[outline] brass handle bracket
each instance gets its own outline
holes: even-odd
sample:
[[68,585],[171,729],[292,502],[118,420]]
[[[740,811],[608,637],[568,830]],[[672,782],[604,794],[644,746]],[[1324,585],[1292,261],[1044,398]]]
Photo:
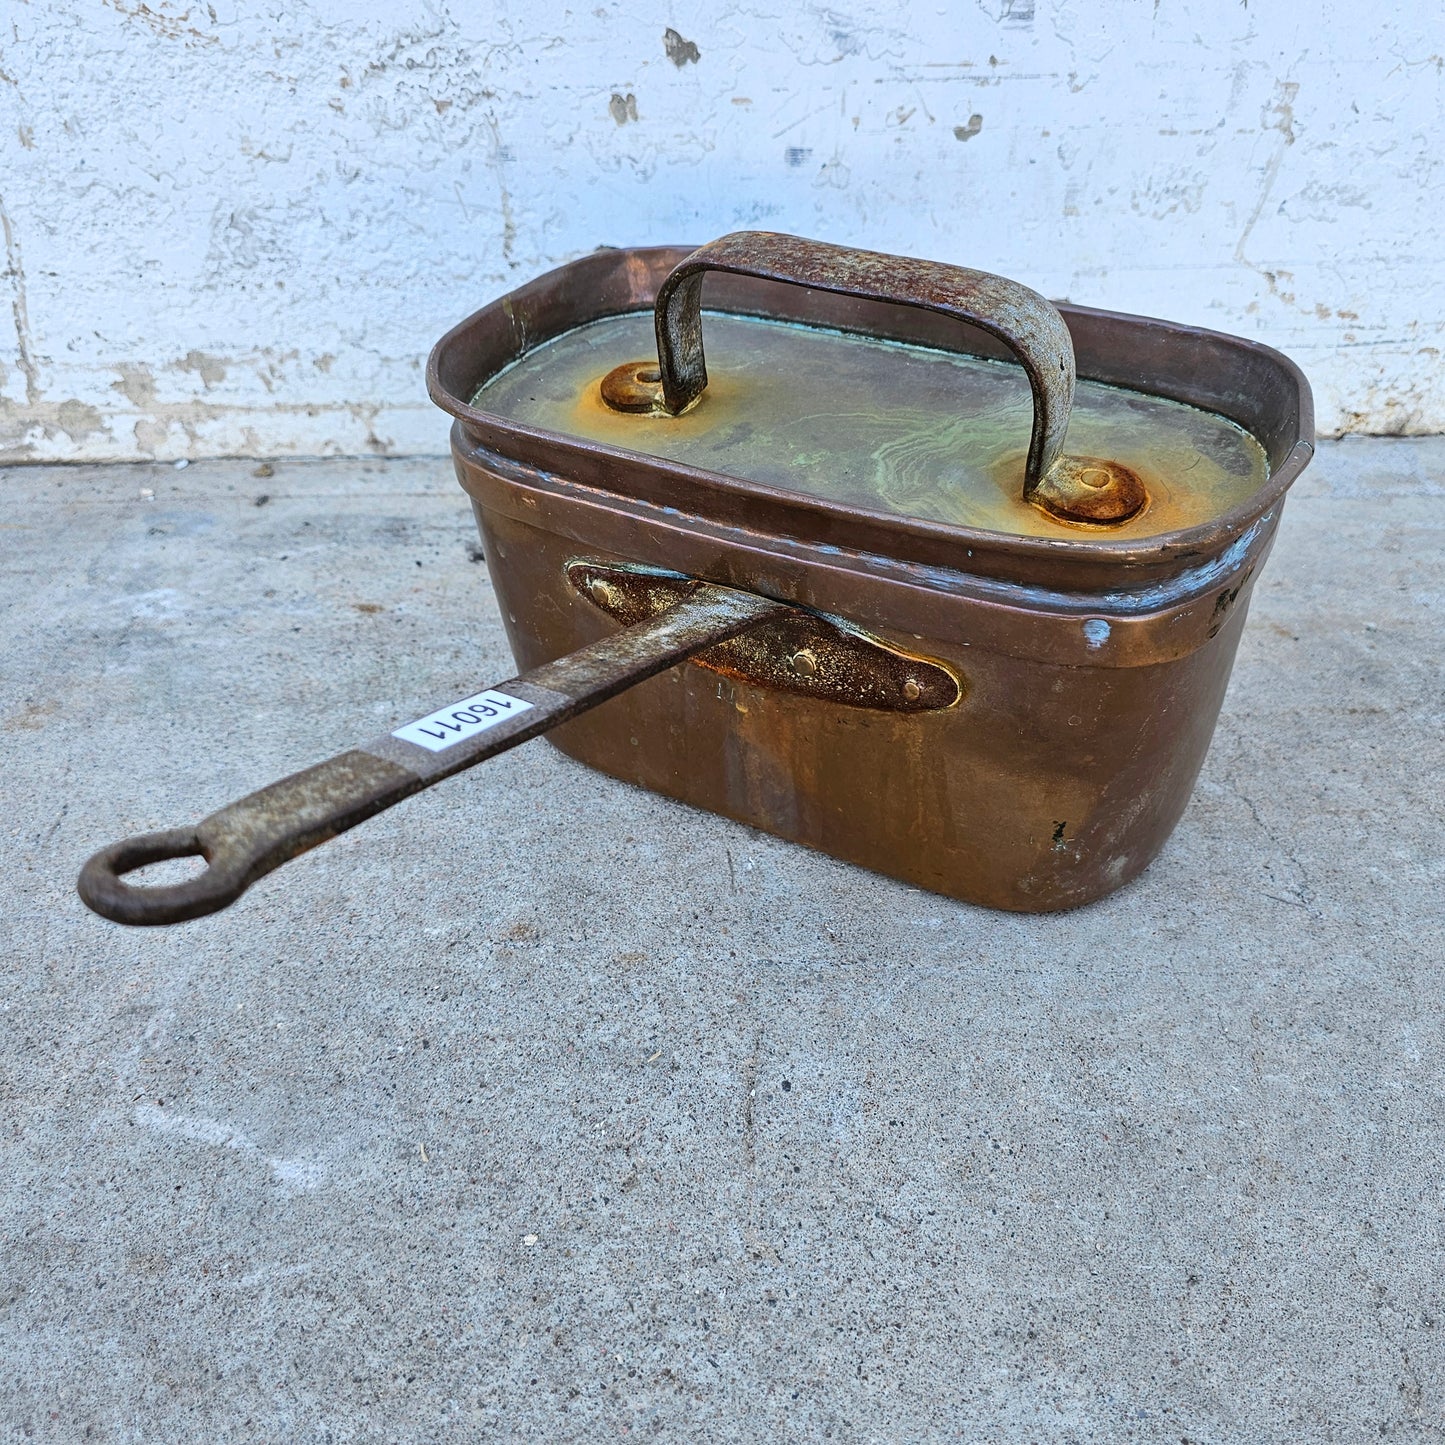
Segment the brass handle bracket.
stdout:
[[[907,713],[934,711],[954,706],[964,695],[964,683],[953,671],[936,661],[911,655],[842,622],[796,607],[692,656],[699,666],[749,684],[855,707]],[[640,567],[576,560],[566,566],[567,579],[576,592],[623,625],[634,626],[669,609],[704,585],[695,578]]]

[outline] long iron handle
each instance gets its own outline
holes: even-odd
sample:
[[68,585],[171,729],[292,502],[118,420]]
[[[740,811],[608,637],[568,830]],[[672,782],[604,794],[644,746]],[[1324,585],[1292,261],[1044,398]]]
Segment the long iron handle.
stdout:
[[[215,912],[235,901],[257,878],[430,785],[530,739],[711,646],[791,610],[788,605],[752,594],[703,583],[688,597],[657,616],[270,785],[215,812],[193,827],[135,836],[104,848],[86,861],[77,888],[87,907],[112,920],[129,925],[171,924]],[[179,884],[148,887],[128,883],[122,875],[162,860],[195,856],[206,859],[206,871]]]

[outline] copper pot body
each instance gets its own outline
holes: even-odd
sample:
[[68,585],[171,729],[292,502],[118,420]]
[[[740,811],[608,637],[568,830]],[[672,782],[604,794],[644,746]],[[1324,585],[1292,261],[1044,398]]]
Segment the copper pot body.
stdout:
[[[646,308],[683,248],[597,253],[534,282],[465,321],[437,346],[429,372],[433,396],[457,417],[451,440],[458,478],[472,500],[489,568],[519,669],[532,669],[613,631],[616,625],[568,584],[566,566],[580,559],[663,568],[796,603],[847,622],[902,650],[942,662],[963,681],[955,706],[917,715],[853,707],[756,685],[687,663],[639,685],[549,735],[565,753],[609,775],[926,889],[990,908],[1036,912],[1079,907],[1122,886],[1149,866],[1183,814],[1215,728],[1256,575],[1273,541],[1286,489],[1311,454],[1308,385],[1288,360],[1254,343],[1155,321],[1063,306],[1082,374],[1219,410],[1254,433],[1269,453],[1271,480],[1249,504],[1203,528],[1125,546],[1085,535],[1058,543],[840,514],[811,501],[755,495],[725,479],[510,424],[469,406],[476,385],[539,340],[601,315]],[[713,306],[955,346],[929,319],[875,303],[722,277]],[[998,354],[982,336],[968,350]]]

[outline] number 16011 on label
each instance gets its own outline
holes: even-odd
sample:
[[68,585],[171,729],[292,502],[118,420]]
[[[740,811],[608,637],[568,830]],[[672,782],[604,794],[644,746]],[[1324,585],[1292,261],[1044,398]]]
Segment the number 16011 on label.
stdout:
[[531,708],[532,704],[520,698],[495,690],[489,690],[461,701],[393,731],[392,736],[434,752],[448,748]]

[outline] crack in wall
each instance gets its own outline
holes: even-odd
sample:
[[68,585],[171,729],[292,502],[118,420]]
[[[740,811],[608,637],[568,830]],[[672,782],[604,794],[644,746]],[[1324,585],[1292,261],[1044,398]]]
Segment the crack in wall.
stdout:
[[1296,141],[1293,106],[1300,88],[1298,82],[1276,81],[1275,103],[1267,109],[1266,115],[1273,114],[1274,121],[1265,123],[1264,129],[1278,130],[1281,137],[1265,167],[1256,203],[1242,231],[1234,252],[1234,260],[1264,278],[1271,293],[1289,305],[1294,305],[1294,295],[1280,292],[1277,272],[1250,260],[1246,254],[1246,247],[1272,193],[1286,154]]
[[35,360],[32,335],[29,320],[25,278],[19,241],[2,197],[0,200],[0,229],[3,233],[6,257],[6,275],[12,282],[12,304],[17,350],[17,363],[25,379],[27,404],[33,405],[38,402],[42,394],[39,382],[39,371]]

